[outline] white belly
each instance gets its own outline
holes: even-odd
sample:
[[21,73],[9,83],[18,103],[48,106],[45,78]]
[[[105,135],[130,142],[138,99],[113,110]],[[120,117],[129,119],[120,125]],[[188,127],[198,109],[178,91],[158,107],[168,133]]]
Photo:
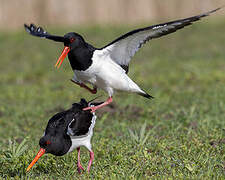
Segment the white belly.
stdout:
[[89,70],[83,71],[74,70],[74,78],[72,78],[76,81],[85,83],[89,83],[95,85],[96,81],[96,77],[94,73],[92,72],[87,71]]
[[90,151],[91,151],[91,145],[90,140],[91,142],[91,137],[89,134],[88,136],[81,138],[77,139],[79,138],[72,138],[71,136],[72,145],[69,150],[68,152],[71,152],[75,149],[79,147],[84,146]]
[[123,69],[117,64],[113,61],[111,60],[109,56],[105,56],[96,52],[93,56],[93,62],[91,66],[88,69],[84,71],[79,71],[75,70],[74,73],[74,80],[79,82],[88,83],[89,83],[97,87],[102,89],[107,92],[111,97],[114,89],[117,90],[135,92],[139,92],[140,88],[128,77]]

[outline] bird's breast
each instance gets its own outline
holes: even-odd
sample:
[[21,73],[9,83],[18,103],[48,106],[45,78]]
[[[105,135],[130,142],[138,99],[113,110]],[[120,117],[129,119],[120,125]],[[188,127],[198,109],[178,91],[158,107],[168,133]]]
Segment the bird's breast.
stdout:
[[69,52],[68,56],[70,64],[73,70],[85,71],[86,70],[92,65],[92,59],[93,53],[89,52],[85,52],[82,50],[74,52]]
[[85,83],[88,83],[95,84],[96,80],[96,78],[95,73],[88,70],[82,71],[78,70],[74,70],[74,80],[77,80],[78,82],[81,81]]

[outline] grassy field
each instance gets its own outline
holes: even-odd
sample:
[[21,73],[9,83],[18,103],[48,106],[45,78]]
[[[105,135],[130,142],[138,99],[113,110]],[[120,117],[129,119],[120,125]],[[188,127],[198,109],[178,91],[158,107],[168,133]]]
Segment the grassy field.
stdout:
[[[152,41],[144,46],[135,56],[130,66],[129,76],[155,98],[151,101],[135,94],[117,93],[114,97],[114,104],[97,112],[98,117],[92,142],[95,158],[90,174],[84,173],[80,175],[76,172],[77,151],[61,157],[56,157],[49,154],[42,157],[29,173],[25,173],[25,169],[34,157],[39,149],[39,139],[42,135],[49,118],[60,110],[69,108],[73,102],[79,101],[81,97],[89,100],[95,97],[69,81],[73,75],[67,59],[59,70],[55,69],[54,65],[63,48],[62,44],[36,38],[30,36],[23,31],[15,33],[0,32],[0,50],[1,54],[0,61],[0,145],[0,177],[4,178],[57,179],[72,179],[76,178],[83,179],[91,178],[100,179],[141,179],[145,178],[164,179],[225,179],[225,41],[224,37],[225,25],[224,21],[213,21],[209,18],[192,26],[168,36]],[[75,27],[60,29],[48,27],[48,32],[55,32],[59,34],[70,31],[75,31],[82,34],[91,43],[99,48],[119,35],[133,28],[125,26],[119,27],[110,26],[106,27],[95,26],[91,27]],[[89,153],[85,148],[81,148],[82,165],[86,167],[89,159]],[[107,98],[105,92],[101,91],[97,95],[103,95],[100,100]]]

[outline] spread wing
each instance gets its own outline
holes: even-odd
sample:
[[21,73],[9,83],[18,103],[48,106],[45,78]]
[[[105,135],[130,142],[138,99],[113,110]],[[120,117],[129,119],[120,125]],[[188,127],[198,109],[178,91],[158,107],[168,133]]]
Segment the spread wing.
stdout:
[[64,37],[60,36],[52,35],[48,33],[41,27],[37,27],[33,24],[29,24],[31,25],[29,26],[25,24],[24,23],[24,27],[26,31],[27,32],[32,35],[35,36],[43,38],[45,38],[59,42],[64,42]]
[[106,51],[114,61],[127,71],[128,71],[128,66],[131,59],[137,51],[141,48],[143,44],[152,39],[161,37],[162,36],[172,33],[186,26],[190,25],[194,22],[199,20],[202,18],[207,16],[216,11],[220,9],[221,8],[216,9],[200,15],[187,18],[173,21],[161,24],[151,26],[139,29],[134,30],[123,35],[101,49]]

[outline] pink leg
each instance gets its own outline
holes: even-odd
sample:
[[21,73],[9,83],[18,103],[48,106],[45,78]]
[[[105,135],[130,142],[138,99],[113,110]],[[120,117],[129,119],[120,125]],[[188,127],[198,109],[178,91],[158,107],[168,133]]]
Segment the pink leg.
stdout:
[[81,170],[85,170],[84,169],[81,164],[80,161],[80,147],[77,148],[78,154],[78,158],[77,167],[78,173],[81,173]]
[[83,109],[84,111],[89,110],[91,110],[92,113],[96,111],[96,110],[105,106],[111,103],[112,101],[112,97],[109,97],[106,102],[103,103],[97,106],[89,107],[87,107]]
[[94,88],[92,89],[85,85],[86,84],[75,82],[72,78],[71,80],[72,82],[80,86],[81,87],[86,89],[93,94],[96,94],[97,92],[97,88],[96,87],[92,87]]
[[87,172],[89,173],[92,163],[92,162],[94,159],[94,152],[92,151],[90,151],[90,159],[88,165]]

